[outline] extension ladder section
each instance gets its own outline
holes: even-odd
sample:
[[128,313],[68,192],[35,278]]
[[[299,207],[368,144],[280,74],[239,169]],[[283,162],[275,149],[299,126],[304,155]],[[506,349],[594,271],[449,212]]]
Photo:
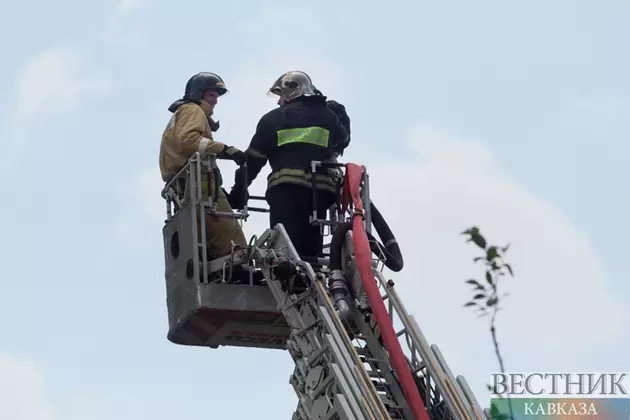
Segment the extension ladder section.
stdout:
[[[254,260],[260,264],[268,284],[291,330],[286,346],[295,363],[295,369],[290,381],[300,399],[293,419],[357,419],[388,419],[387,412],[352,346],[326,289],[324,276],[316,274],[311,265],[300,259],[282,225],[278,225],[272,230],[267,230],[255,244]],[[302,293],[292,293],[300,287]]]
[[[377,279],[381,299],[386,306],[389,318],[394,326],[400,327],[396,334],[405,354],[407,363],[426,409],[431,419],[449,420],[486,419],[486,417],[464,378],[460,376],[455,380],[449,368],[436,345],[430,346],[413,317],[408,314],[394,288],[393,281],[385,279],[380,271],[374,269],[374,275]],[[355,337],[357,351],[362,355],[363,360],[368,366],[368,371],[378,384],[378,389],[396,411],[405,413],[407,401],[392,371],[387,350],[379,336],[378,328],[373,328],[376,323],[370,320],[368,303],[363,302],[358,305],[357,317],[364,313],[368,314],[368,325],[362,328],[363,335]],[[395,417],[391,418],[414,418],[412,417]]]
[[[330,288],[335,276],[328,270],[314,271],[310,264],[300,259],[281,225],[267,231],[255,245],[256,259],[261,266],[270,288],[291,330],[287,346],[296,366],[290,381],[300,399],[294,419],[421,419],[481,420],[487,418],[462,377],[454,378],[436,346],[430,346],[413,318],[406,311],[391,282],[385,280],[378,267],[380,260],[369,259],[369,273],[362,272],[358,262],[365,254],[357,256],[355,246],[362,246],[360,238],[364,214],[359,197],[368,196],[359,192],[360,174],[352,177],[352,170],[358,170],[357,166],[349,168],[345,181],[353,200],[352,206],[354,221],[353,229],[345,234],[343,250],[344,277],[350,281],[353,299],[348,299],[349,310],[344,314],[334,305]],[[401,366],[395,366],[392,360],[396,344],[403,359],[405,372],[412,380],[413,390],[403,388],[399,379]],[[393,330],[393,325],[399,324],[403,328],[395,333],[396,341],[387,343],[382,334],[383,324]],[[377,292],[378,302],[370,298],[364,287],[371,282]],[[289,284],[301,283],[306,289],[300,293],[292,293]],[[387,319],[376,320],[374,313],[380,303]]]

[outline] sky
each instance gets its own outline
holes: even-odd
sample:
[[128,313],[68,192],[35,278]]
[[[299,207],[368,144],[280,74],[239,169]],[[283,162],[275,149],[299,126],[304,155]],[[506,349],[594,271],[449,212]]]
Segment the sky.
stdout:
[[[0,74],[0,165],[3,231],[0,246],[0,418],[4,420],[289,419],[298,401],[288,381],[293,368],[287,352],[232,348],[210,349],[181,347],[168,342],[164,270],[161,230],[165,214],[158,165],[159,140],[170,115],[166,107],[182,95],[187,78],[202,70],[222,75],[231,93],[221,98],[214,115],[222,123],[215,139],[245,150],[260,116],[277,105],[264,93],[279,75],[294,68],[309,72],[320,91],[345,105],[352,121],[352,141],[344,160],[368,166],[372,196],[400,243],[406,265],[401,273],[388,273],[429,342],[439,346],[453,372],[464,375],[484,407],[489,405],[484,387],[497,367],[487,323],[462,306],[471,295],[464,280],[484,274],[472,260],[479,252],[458,233],[476,224],[491,243],[512,245],[506,257],[516,275],[501,286],[510,294],[498,319],[498,333],[507,371],[630,371],[627,350],[630,346],[628,265],[630,148],[630,3],[623,1],[401,1],[391,5],[359,1],[303,3],[284,1],[238,2],[115,0],[36,2],[13,2],[0,16],[0,45],[4,54]],[[248,237],[262,233],[269,223],[266,214],[254,214],[244,227]],[[235,165],[221,162],[226,186],[231,187]],[[250,189],[254,194],[263,192],[268,166]]]

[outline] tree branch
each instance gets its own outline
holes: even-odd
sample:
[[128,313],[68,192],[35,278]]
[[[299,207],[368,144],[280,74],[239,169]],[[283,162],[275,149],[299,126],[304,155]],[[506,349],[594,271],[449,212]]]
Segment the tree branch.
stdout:
[[[461,233],[469,236],[468,242],[472,242],[480,248],[484,250],[484,255],[473,258],[474,263],[482,261],[486,267],[485,279],[488,286],[483,285],[475,279],[470,279],[465,282],[473,287],[473,296],[471,300],[464,305],[464,307],[476,307],[479,317],[487,316],[491,312],[490,322],[489,327],[496,355],[502,375],[505,375],[504,361],[501,353],[496,331],[496,318],[501,298],[506,297],[507,294],[500,296],[498,292],[499,278],[508,275],[513,276],[512,266],[503,262],[503,256],[509,248],[509,244],[503,247],[494,246],[489,246],[477,227],[472,227]],[[491,407],[491,412],[492,418],[504,419],[508,418],[513,420],[514,418],[511,400],[508,395],[507,399],[510,415],[508,416],[498,412],[495,406]],[[496,395],[496,389],[491,391]],[[503,269],[507,270],[507,274]],[[486,300],[481,304],[482,300]]]

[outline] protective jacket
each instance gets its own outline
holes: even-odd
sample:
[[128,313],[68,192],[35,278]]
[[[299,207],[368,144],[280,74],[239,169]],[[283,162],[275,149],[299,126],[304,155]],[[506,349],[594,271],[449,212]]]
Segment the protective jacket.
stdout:
[[[197,103],[178,100],[169,108],[173,114],[162,136],[159,161],[162,179],[167,182],[186,164],[188,160],[195,152],[199,151],[202,157],[206,154],[222,154],[228,148],[224,143],[213,141],[210,118],[212,107],[208,102],[202,100]],[[231,252],[233,242],[238,245],[247,246],[246,239],[240,226],[229,219],[206,215],[206,228],[207,256],[211,260],[225,256]],[[201,180],[202,200],[207,200],[210,193],[214,198],[218,192],[217,207],[218,212],[231,212],[232,209],[223,190],[219,188],[222,182],[219,170],[214,171],[208,179],[205,168],[202,168]],[[201,226],[199,217],[197,221],[198,241],[201,242]]]
[[[268,160],[272,171],[267,180],[267,189],[286,182],[311,187],[310,163],[314,160],[327,161],[333,157],[335,151],[342,145],[346,145],[347,131],[333,111],[327,107],[326,96],[303,96],[289,102],[267,113],[261,118],[248,148],[245,152],[248,156],[248,170],[247,185],[250,185]],[[316,178],[316,189],[335,192],[335,184],[324,168],[318,168]]]
[[212,114],[212,106],[202,99],[199,104],[192,102],[183,103],[178,105],[164,131],[160,148],[160,155],[159,160],[162,179],[167,182],[183,167],[191,156],[198,150],[202,155],[223,152],[227,146],[223,143],[213,140],[211,127],[209,118]]

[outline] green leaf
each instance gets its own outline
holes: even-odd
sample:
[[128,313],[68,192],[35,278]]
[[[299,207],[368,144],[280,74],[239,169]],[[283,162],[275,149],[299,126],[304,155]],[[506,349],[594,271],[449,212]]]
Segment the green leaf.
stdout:
[[477,305],[477,303],[472,301],[469,301],[471,302],[467,302],[464,306],[463,304],[464,307],[468,307]]
[[497,247],[496,246],[492,246],[488,248],[486,257],[488,260],[492,260],[498,257]]
[[486,303],[488,307],[494,306],[497,303],[498,299],[497,297],[492,297],[488,299]]
[[487,244],[485,239],[481,234],[477,233],[478,234],[472,234],[472,240],[476,245],[482,249],[486,249],[485,248]]
[[491,271],[486,271],[486,273],[485,277],[487,282],[491,285],[493,285],[492,276],[490,272]]
[[473,259],[473,263],[474,261],[475,263],[483,259],[485,257],[476,257]]
[[465,282],[472,285],[479,285],[480,283],[474,279],[470,279]]
[[479,286],[478,284],[475,288],[475,290],[484,290],[485,292],[485,287],[479,284]]
[[480,293],[478,294],[477,294],[472,298],[476,300],[478,299],[481,299],[486,297],[486,294],[484,293]]
[[477,227],[473,226],[474,227],[469,228],[459,234],[463,235],[467,235],[465,234],[471,235],[475,235],[479,233],[479,229]]

